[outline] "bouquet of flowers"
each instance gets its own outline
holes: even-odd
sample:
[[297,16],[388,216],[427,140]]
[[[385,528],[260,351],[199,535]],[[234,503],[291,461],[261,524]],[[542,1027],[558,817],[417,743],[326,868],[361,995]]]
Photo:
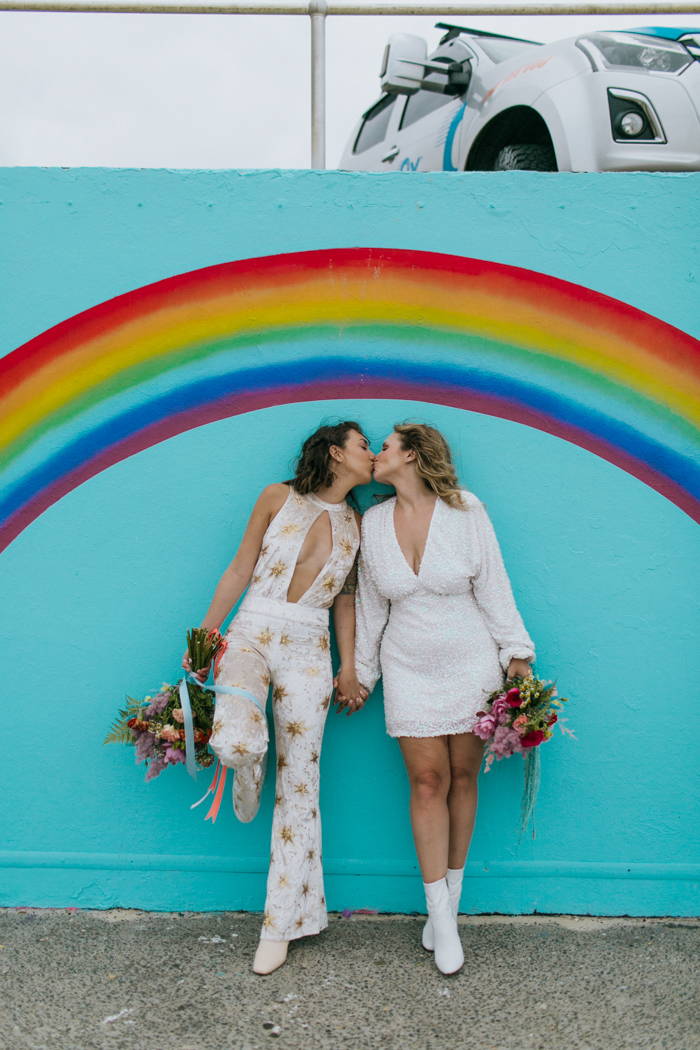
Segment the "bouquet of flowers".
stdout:
[[[208,750],[208,742],[212,733],[215,695],[190,676],[189,681],[185,677],[173,686],[164,683],[157,694],[139,701],[127,696],[127,707],[119,711],[119,715],[105,739],[104,744],[115,742],[136,745],[136,763],[144,762],[147,768],[146,782],[156,777],[167,767],[187,763],[187,730],[192,728],[194,763],[202,769],[213,765],[214,757]],[[209,633],[202,627],[187,632],[187,643],[191,670],[195,672],[207,668],[225,646],[219,631]]]
[[563,724],[567,720],[561,718],[560,711],[567,698],[558,696],[554,682],[537,679],[532,672],[525,679],[516,677],[511,685],[505,682],[503,688],[491,694],[486,703],[486,710],[477,712],[477,719],[472,731],[488,744],[485,753],[485,771],[488,772],[494,760],[500,760],[515,754],[523,754],[525,782],[518,829],[521,837],[531,820],[535,837],[534,812],[540,778],[539,746],[553,736],[553,725],[558,724],[561,732],[575,739],[573,732]]

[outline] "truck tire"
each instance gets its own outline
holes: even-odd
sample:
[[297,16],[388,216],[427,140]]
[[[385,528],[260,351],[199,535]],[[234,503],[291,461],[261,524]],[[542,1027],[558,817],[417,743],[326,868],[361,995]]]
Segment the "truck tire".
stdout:
[[493,171],[529,170],[547,172],[557,171],[556,159],[553,151],[550,147],[532,144],[507,145],[497,154],[493,167]]

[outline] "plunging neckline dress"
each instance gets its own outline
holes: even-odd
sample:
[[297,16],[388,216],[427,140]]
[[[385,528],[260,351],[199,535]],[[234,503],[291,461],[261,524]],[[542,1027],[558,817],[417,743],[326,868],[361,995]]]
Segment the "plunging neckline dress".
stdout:
[[503,672],[513,658],[534,660],[534,647],[517,609],[494,530],[481,502],[472,494],[463,490],[463,508],[450,507],[439,498],[435,506],[419,571],[416,575],[399,546],[394,523],[395,497],[367,511],[363,517],[356,613],[356,667],[359,680],[370,690],[383,675],[386,727],[390,736],[426,737],[470,732],[488,694],[501,686]]

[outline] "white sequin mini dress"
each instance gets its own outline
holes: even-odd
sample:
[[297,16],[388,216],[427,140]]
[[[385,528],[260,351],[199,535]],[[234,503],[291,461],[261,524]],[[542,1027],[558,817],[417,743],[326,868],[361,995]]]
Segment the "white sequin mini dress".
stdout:
[[480,500],[463,490],[464,509],[454,508],[437,499],[419,572],[415,575],[399,546],[394,526],[395,497],[367,511],[363,517],[356,613],[356,667],[359,681],[371,690],[382,675],[387,733],[391,736],[426,737],[470,732],[487,696],[501,685],[503,672],[512,658],[534,660],[534,647],[517,609],[494,530]]

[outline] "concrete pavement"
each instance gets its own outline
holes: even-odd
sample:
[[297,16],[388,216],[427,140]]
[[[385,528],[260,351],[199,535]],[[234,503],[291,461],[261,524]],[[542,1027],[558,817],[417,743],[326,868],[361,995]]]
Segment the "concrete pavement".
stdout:
[[260,926],[260,915],[239,913],[146,913],[131,911],[89,912],[25,909],[0,910],[0,1047],[4,1050],[261,1050],[272,1045],[289,1050],[333,1049],[438,1050],[700,1050],[700,919],[600,919],[565,917],[460,916],[466,963],[460,974],[445,979],[419,944],[423,916],[333,917],[325,934],[294,943],[286,966],[267,978],[258,978],[249,970]]

